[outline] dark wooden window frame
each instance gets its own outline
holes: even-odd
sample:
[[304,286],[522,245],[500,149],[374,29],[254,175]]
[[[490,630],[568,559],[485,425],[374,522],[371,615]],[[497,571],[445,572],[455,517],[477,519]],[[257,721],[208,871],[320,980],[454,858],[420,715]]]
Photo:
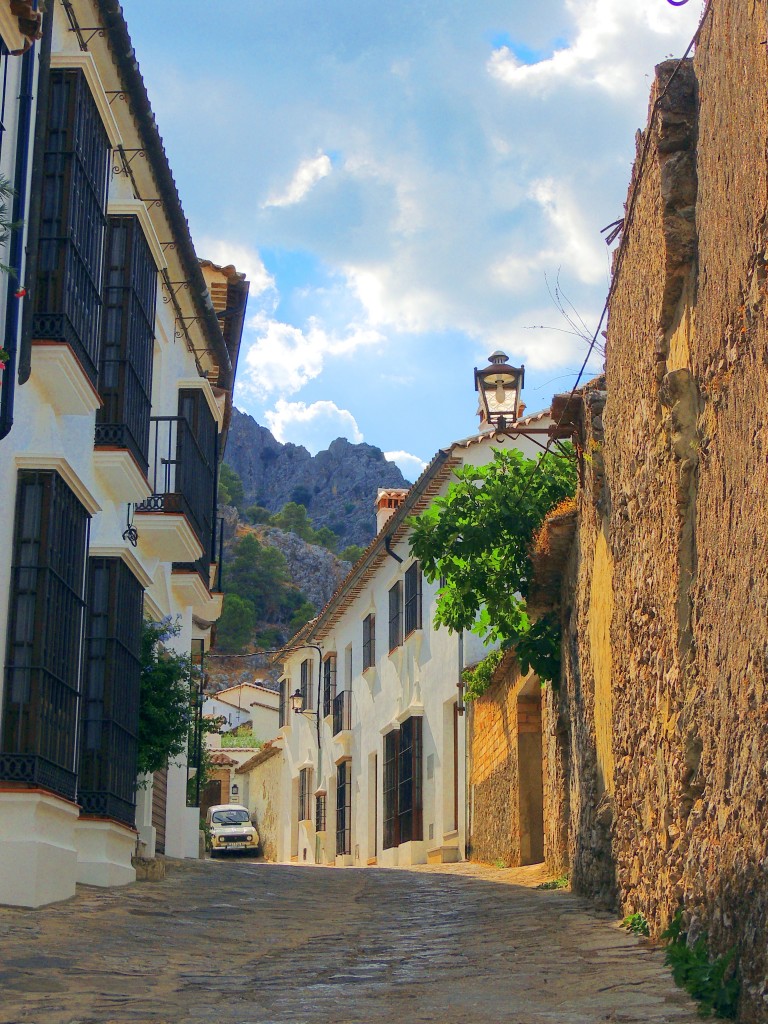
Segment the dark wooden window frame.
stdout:
[[315,795],[315,828],[316,832],[325,832],[327,825],[327,798],[325,793],[319,793]]
[[157,289],[157,268],[137,216],[126,215],[108,217],[104,264],[103,316],[99,371],[99,391],[103,404],[96,417],[95,445],[128,449],[143,472],[147,473],[150,426],[151,394]]
[[111,145],[84,73],[78,69],[54,68],[50,74],[46,147],[44,153],[38,269],[29,300],[33,302],[33,338],[42,340],[68,343],[92,384],[97,385],[101,334],[102,276],[108,181]]
[[313,710],[312,664],[312,659],[306,659],[301,663],[300,670],[300,684],[299,689],[303,699],[303,710]]
[[12,547],[11,578],[0,752],[0,780],[40,786],[72,800],[77,796],[77,736],[80,698],[86,562],[90,516],[61,476],[53,470],[19,470]]
[[335,653],[326,656],[323,662],[323,713],[324,717],[328,717],[333,713],[334,703],[337,691],[337,657]]
[[300,822],[313,820],[312,809],[313,793],[314,769],[310,767],[306,767],[299,770],[299,795],[298,818]]
[[423,729],[421,716],[412,716],[404,721],[399,728],[391,731],[384,736],[383,766],[383,849],[389,849],[410,841],[421,841],[423,837]]
[[376,658],[375,623],[376,625],[376,618],[374,613],[369,613],[363,620],[362,627],[363,631],[362,652],[362,668],[363,672],[375,666]]
[[404,573],[404,632],[406,638],[414,631],[422,628],[422,577],[421,568],[418,562],[413,562]]
[[85,815],[112,818],[130,825],[134,824],[141,664],[140,659],[144,589],[123,560],[115,557],[92,556],[89,561],[80,747],[78,800]]
[[398,580],[389,590],[388,594],[389,608],[389,647],[390,653],[403,644],[403,580]]
[[352,795],[351,759],[347,759],[337,763],[336,840],[336,856],[351,856]]

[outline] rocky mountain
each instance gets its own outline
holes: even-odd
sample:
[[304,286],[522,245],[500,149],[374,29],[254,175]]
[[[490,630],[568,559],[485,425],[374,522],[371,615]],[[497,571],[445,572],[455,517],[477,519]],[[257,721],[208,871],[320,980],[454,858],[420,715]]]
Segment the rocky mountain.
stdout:
[[380,449],[364,443],[354,444],[342,438],[333,441],[328,449],[312,456],[305,447],[278,442],[268,429],[260,425],[249,415],[234,408],[224,460],[241,478],[245,494],[245,506],[260,505],[275,513],[290,501],[306,506],[315,528],[328,527],[339,536],[339,550],[350,544],[367,545],[375,533],[375,500],[378,487],[400,488],[409,486],[398,467],[386,459]]

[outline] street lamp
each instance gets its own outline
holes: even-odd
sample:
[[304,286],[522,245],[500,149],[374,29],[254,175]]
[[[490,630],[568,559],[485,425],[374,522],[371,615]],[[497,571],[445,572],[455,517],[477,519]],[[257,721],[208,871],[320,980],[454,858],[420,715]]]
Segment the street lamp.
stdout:
[[289,697],[289,699],[291,708],[295,713],[309,715],[315,715],[318,713],[310,709],[304,709],[304,697],[299,688]]
[[496,351],[489,358],[489,365],[480,370],[474,369],[475,390],[479,392],[481,419],[490,426],[502,431],[517,421],[520,402],[520,395],[524,381],[524,366],[516,367],[510,365],[508,356],[500,351]]

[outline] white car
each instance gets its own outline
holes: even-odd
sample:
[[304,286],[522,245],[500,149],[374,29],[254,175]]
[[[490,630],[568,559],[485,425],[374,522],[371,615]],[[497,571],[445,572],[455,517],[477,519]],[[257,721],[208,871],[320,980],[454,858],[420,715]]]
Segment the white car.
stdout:
[[212,805],[208,810],[206,819],[210,829],[211,845],[211,858],[232,851],[242,851],[256,855],[259,841],[259,836],[251,821],[248,809],[242,805],[232,804]]

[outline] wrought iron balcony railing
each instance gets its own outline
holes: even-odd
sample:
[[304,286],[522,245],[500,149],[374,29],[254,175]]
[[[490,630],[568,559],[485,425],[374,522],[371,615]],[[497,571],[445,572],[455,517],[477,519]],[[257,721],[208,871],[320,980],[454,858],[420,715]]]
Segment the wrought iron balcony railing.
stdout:
[[337,694],[333,701],[333,735],[335,736],[344,731],[351,730],[351,691],[345,690]]
[[152,512],[181,513],[185,515],[203,548],[203,554],[197,562],[178,567],[196,569],[208,587],[210,582],[210,565],[215,556],[214,502],[216,475],[216,434],[212,451],[204,451],[187,419],[176,416],[151,417],[150,427],[149,476],[153,494],[135,507],[138,512]]

